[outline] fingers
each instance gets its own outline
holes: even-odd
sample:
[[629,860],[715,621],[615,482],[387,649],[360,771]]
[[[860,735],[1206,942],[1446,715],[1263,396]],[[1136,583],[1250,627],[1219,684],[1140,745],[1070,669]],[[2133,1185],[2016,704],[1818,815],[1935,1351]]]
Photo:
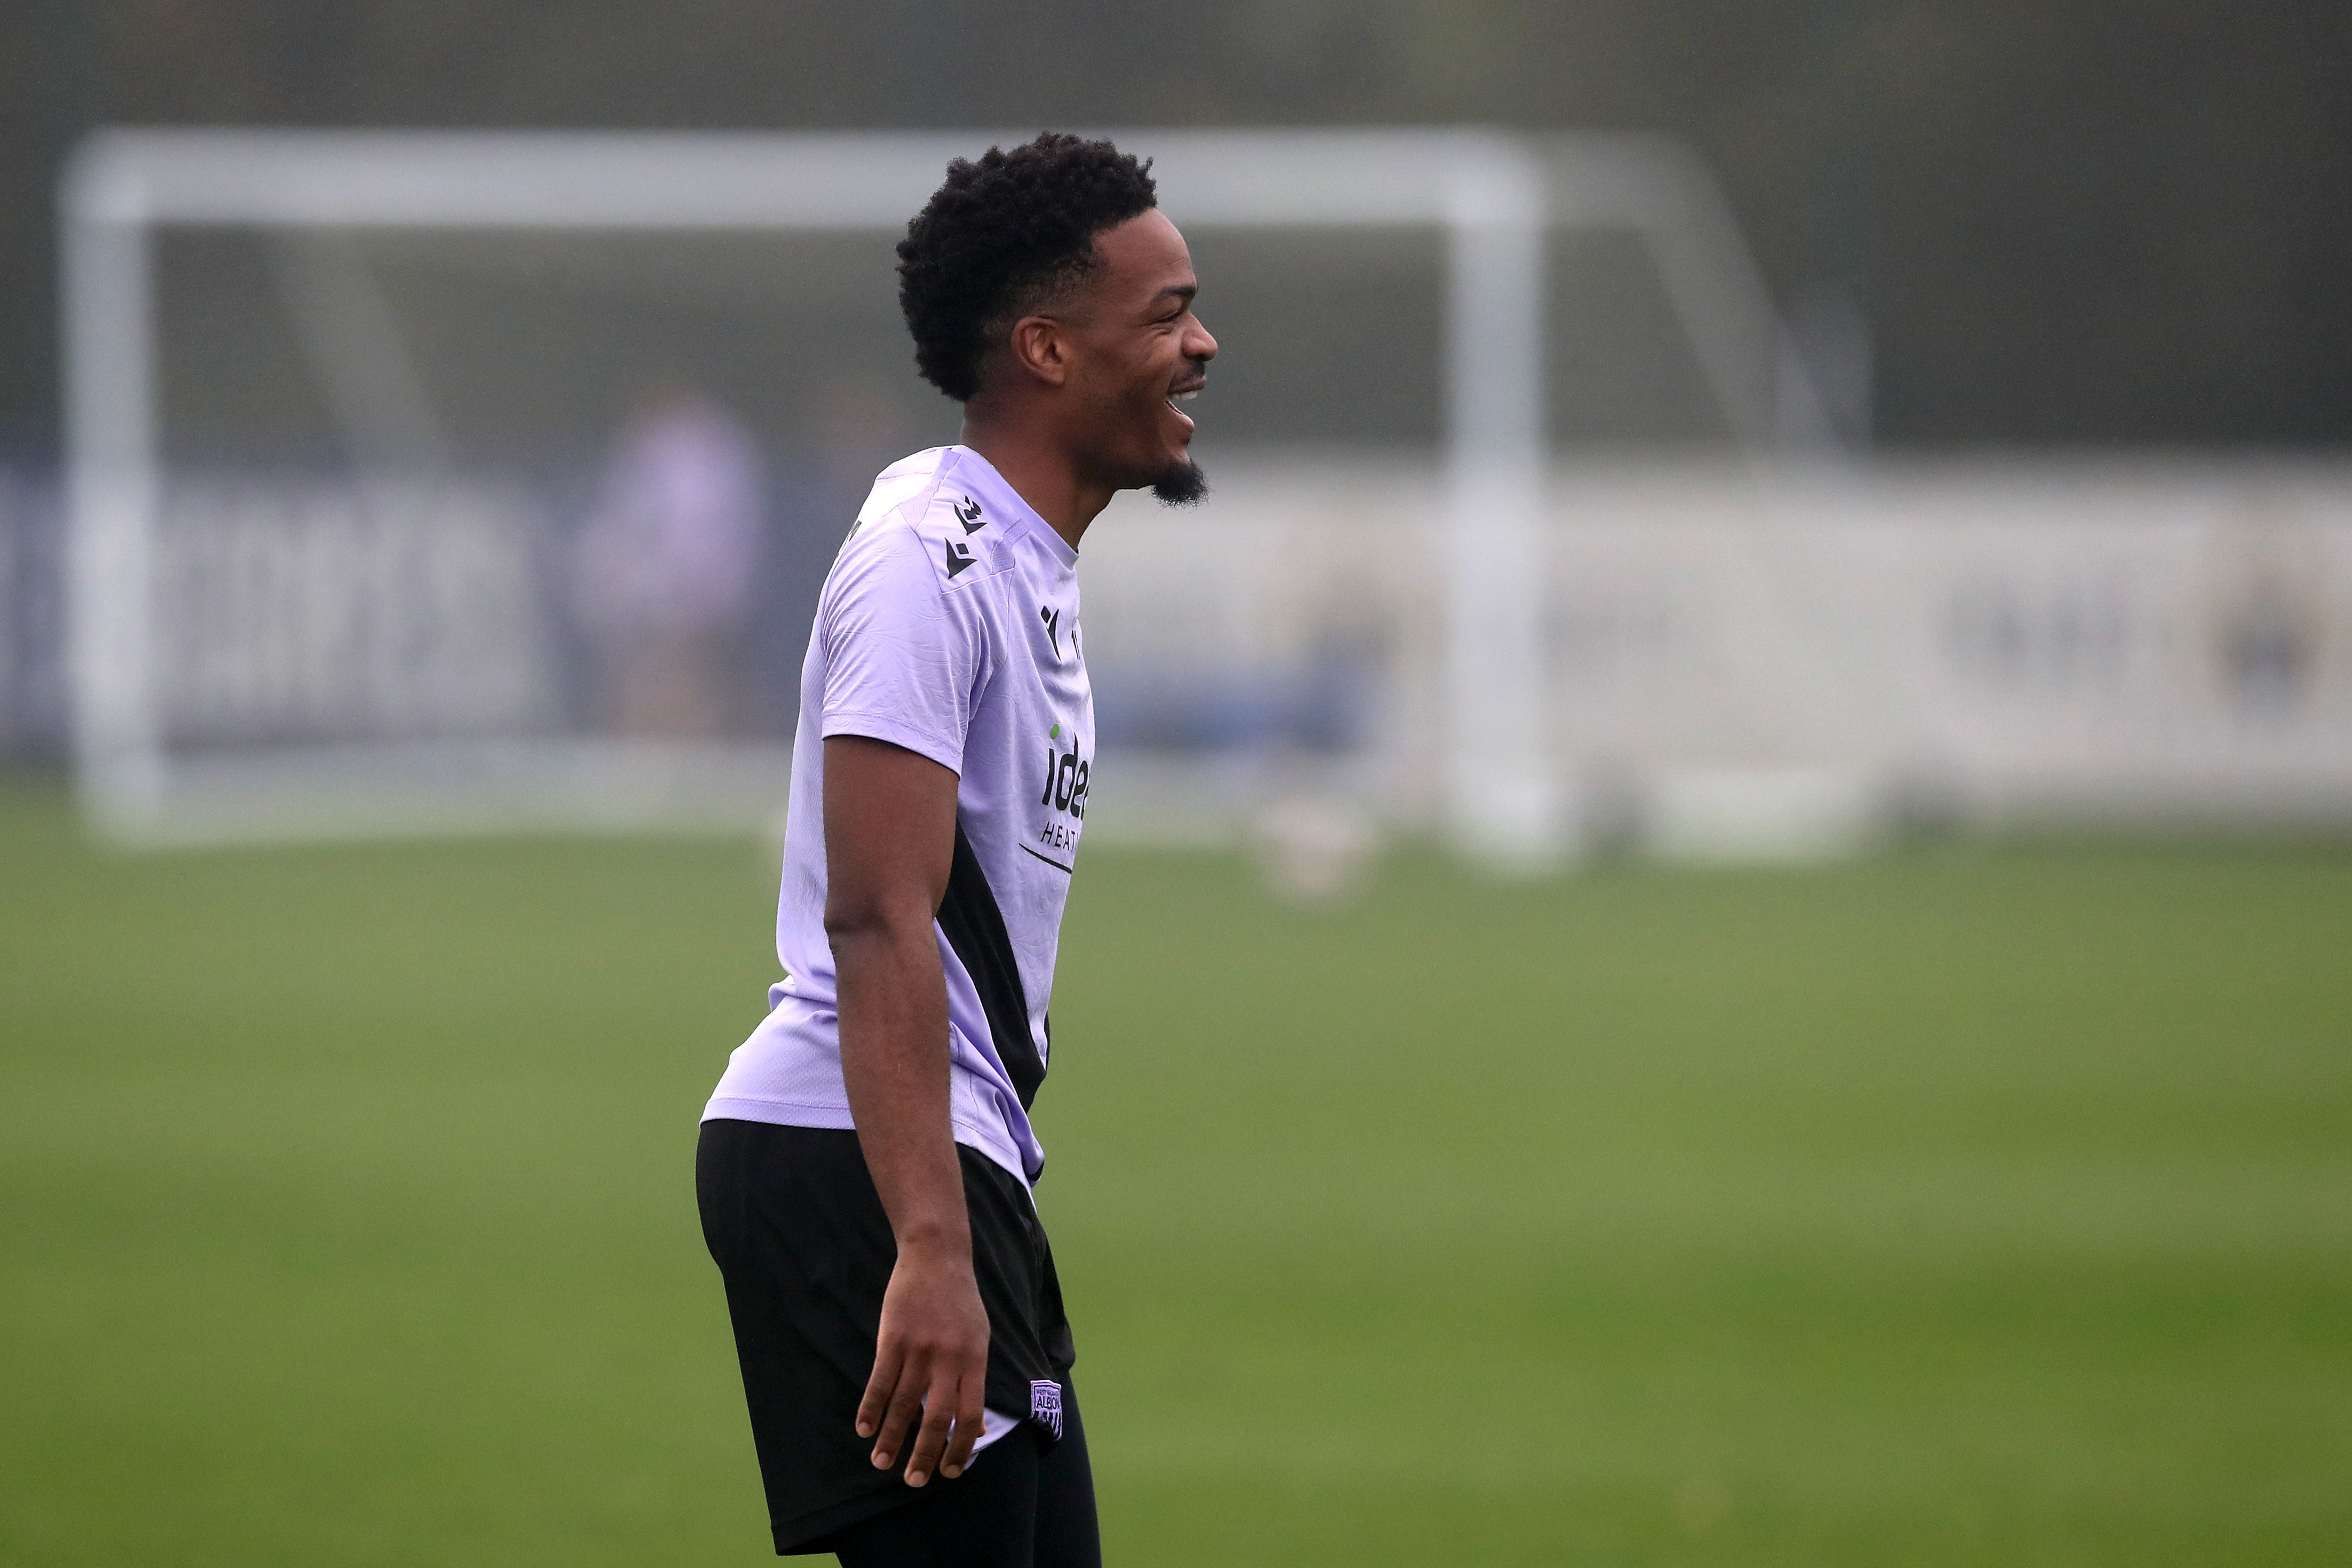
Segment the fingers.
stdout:
[[961,1396],[957,1405],[952,1434],[941,1459],[940,1474],[950,1479],[960,1476],[968,1466],[973,1448],[983,1433],[985,1418],[983,1406],[984,1370],[981,1376],[966,1376],[961,1383]]
[[952,1358],[940,1357],[927,1396],[902,1350],[894,1347],[878,1357],[856,1417],[859,1436],[877,1437],[870,1461],[878,1469],[889,1469],[903,1451],[907,1456],[904,1479],[909,1486],[923,1487],[935,1473],[953,1479],[968,1468],[973,1448],[984,1431],[985,1360],[971,1367],[956,1367]]
[[[877,1348],[875,1364],[856,1415],[856,1430],[861,1438],[875,1437],[881,1430],[890,1397],[898,1380],[903,1354],[899,1347],[885,1340]],[[877,1466],[887,1465],[887,1459],[880,1457],[877,1447]]]
[[940,1456],[946,1447],[958,1403],[954,1372],[944,1368],[937,1375],[929,1396],[923,1404],[920,1427],[915,1438],[904,1478],[909,1486],[921,1487],[937,1472]]
[[923,1388],[914,1371],[899,1357],[900,1366],[896,1387],[890,1395],[872,1458],[875,1468],[887,1469],[905,1449],[907,1439],[915,1435],[913,1430],[921,1414]]

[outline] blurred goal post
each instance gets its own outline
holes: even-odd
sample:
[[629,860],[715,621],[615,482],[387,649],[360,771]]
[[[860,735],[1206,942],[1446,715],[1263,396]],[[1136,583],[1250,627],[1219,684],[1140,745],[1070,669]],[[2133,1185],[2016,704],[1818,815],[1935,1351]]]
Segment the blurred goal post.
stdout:
[[[62,206],[74,758],[84,808],[100,830],[127,841],[526,825],[648,825],[691,810],[695,776],[726,769],[718,747],[654,764],[625,743],[514,739],[467,768],[442,769],[443,742],[281,748],[268,764],[299,809],[223,817],[195,760],[173,756],[158,713],[156,541],[163,486],[154,232],[169,225],[244,225],[268,230],[897,231],[928,197],[950,159],[1026,138],[971,133],[709,134],[109,131],[85,143],[68,172]],[[1564,850],[1559,789],[1546,747],[1544,494],[1549,460],[1545,388],[1546,245],[1562,226],[1632,231],[1650,245],[1667,298],[1735,437],[1759,446],[1821,422],[1777,364],[1774,314],[1712,183],[1688,154],[1664,139],[1614,134],[1528,139],[1477,131],[1125,131],[1108,132],[1126,149],[1153,159],[1164,211],[1188,228],[1435,227],[1444,236],[1444,816],[1451,838],[1475,856],[1503,866],[1540,867]]]

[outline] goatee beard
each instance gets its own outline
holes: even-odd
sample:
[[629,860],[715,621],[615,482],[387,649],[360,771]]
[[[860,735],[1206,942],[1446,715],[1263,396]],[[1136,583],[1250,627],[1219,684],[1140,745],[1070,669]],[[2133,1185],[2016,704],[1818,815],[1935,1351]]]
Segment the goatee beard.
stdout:
[[1171,507],[1188,507],[1199,504],[1207,495],[1209,487],[1205,475],[1197,463],[1187,459],[1170,470],[1150,486],[1151,494],[1162,504]]

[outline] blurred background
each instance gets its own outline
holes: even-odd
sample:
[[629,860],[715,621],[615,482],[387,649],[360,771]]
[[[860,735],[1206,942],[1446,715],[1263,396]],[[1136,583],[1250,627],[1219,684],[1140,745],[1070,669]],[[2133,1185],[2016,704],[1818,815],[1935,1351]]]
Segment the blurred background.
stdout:
[[[923,133],[969,152],[1042,127],[1167,127],[1160,175],[1224,350],[1195,412],[1212,500],[1181,516],[1125,497],[1087,539],[1084,580],[1104,777],[1066,945],[1045,1206],[1071,1284],[1112,1554],[1120,1563],[2315,1563],[2352,1550],[2352,18],[2340,7],[1465,3],[595,5],[37,0],[0,24],[0,1559],[26,1562],[721,1562],[767,1550],[724,1320],[688,1190],[693,1114],[774,976],[767,930],[798,664],[818,583],[876,468],[955,434],[955,410],[913,375],[882,224],[794,225],[760,193],[856,155],[791,133]],[[1524,278],[1434,220],[1219,222],[1207,149],[1242,147],[1320,200],[1312,157],[1188,133],[1412,129],[1525,173],[1539,202]],[[1508,538],[1477,534],[1458,456],[1508,426],[1528,476]],[[577,156],[647,159],[658,222],[543,174]],[[1516,404],[1463,354],[1498,339],[1532,346]]]

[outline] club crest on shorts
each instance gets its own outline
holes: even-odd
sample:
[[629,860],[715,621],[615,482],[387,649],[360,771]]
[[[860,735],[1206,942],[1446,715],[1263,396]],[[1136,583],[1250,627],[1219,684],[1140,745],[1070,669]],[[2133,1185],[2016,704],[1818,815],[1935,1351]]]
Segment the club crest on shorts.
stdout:
[[1034,1380],[1031,1385],[1032,1399],[1030,1419],[1047,1427],[1057,1441],[1063,1435],[1062,1401],[1061,1385],[1052,1380]]

